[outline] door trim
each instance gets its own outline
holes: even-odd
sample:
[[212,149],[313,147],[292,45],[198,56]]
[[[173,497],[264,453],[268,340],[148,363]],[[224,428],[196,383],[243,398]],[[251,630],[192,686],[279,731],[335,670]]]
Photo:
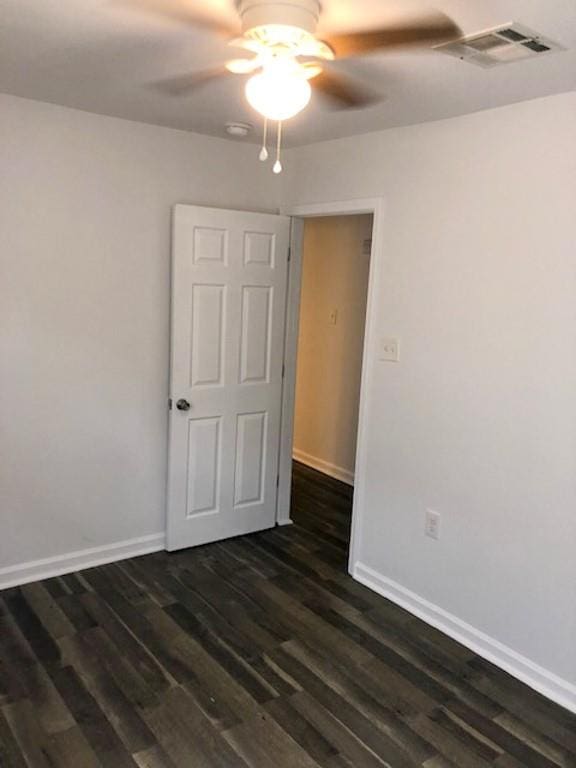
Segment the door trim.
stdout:
[[354,490],[348,569],[352,574],[357,560],[365,502],[365,487],[369,406],[367,388],[371,377],[373,361],[371,352],[374,348],[376,335],[375,294],[384,253],[384,227],[385,205],[384,198],[377,197],[337,201],[331,201],[295,206],[280,212],[293,218],[291,237],[291,253],[286,311],[284,363],[285,367],[282,395],[282,406],[277,507],[277,525],[291,524],[290,511],[296,368],[302,268],[302,253],[304,218],[361,214],[373,214],[373,226],[368,285],[365,331],[362,363]]
[[290,516],[292,471],[291,470],[293,438],[296,380],[296,372],[300,306],[303,237],[304,231],[304,220],[299,217],[292,217],[290,238],[290,258],[288,264],[288,271],[283,368],[284,373],[282,385],[281,419],[279,452],[277,508],[276,521],[277,525],[290,525],[292,521]]

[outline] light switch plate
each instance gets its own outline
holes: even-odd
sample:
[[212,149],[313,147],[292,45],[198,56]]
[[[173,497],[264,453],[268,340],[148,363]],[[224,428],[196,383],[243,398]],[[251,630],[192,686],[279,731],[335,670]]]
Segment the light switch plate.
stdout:
[[335,309],[332,309],[329,315],[329,324],[331,325],[335,325],[337,324],[338,316],[338,312],[337,308],[333,308]]
[[378,360],[392,362],[399,362],[399,340],[396,338],[386,337],[379,340]]
[[430,509],[426,510],[425,523],[425,535],[437,541],[440,537],[440,514],[437,512]]

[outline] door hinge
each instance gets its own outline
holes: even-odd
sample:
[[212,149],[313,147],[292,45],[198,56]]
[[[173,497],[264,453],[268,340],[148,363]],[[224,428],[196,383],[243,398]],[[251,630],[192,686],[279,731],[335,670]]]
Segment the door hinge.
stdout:
[[285,377],[285,363],[283,363],[282,366],[282,379],[286,378]]
[[279,488],[280,476],[278,472],[276,480],[276,487]]
[[287,261],[290,262],[291,260],[291,247],[289,247],[288,250]]
[[169,410],[172,410],[172,407],[173,403],[172,398],[169,398],[168,401],[168,406]]

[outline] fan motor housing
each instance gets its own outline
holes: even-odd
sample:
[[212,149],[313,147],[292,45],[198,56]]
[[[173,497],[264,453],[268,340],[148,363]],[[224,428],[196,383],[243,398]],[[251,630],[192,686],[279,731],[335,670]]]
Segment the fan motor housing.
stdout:
[[320,3],[316,0],[286,0],[282,1],[264,0],[237,0],[236,4],[242,23],[242,31],[245,35],[251,29],[273,25],[278,25],[297,28],[314,35],[316,30],[321,9]]

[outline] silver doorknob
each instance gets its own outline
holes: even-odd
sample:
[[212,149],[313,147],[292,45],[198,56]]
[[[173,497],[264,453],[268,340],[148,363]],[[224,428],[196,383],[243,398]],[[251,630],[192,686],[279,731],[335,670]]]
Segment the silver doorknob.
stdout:
[[185,399],[179,399],[176,404],[176,408],[181,411],[188,411],[191,407],[189,402]]

